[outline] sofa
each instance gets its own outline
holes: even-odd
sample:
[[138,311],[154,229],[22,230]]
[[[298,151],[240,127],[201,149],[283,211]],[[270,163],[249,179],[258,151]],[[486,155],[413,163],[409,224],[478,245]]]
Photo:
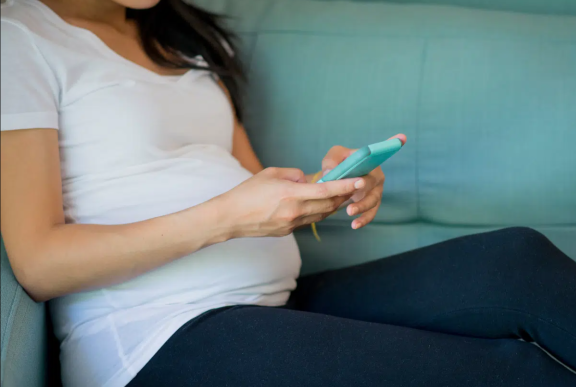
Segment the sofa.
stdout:
[[[542,232],[572,259],[576,259],[576,0],[402,0],[392,1],[274,0],[193,0],[205,8],[228,15],[228,23],[236,31],[250,80],[246,103],[246,126],[256,151],[265,165],[300,168],[309,173],[319,170],[321,158],[333,144],[355,147],[382,140],[401,131],[409,136],[407,145],[383,166],[387,178],[382,206],[374,223],[362,230],[352,231],[347,214],[338,213],[318,225],[321,242],[315,240],[309,228],[296,232],[303,259],[303,274],[361,263],[456,237],[515,225],[530,226]],[[43,304],[34,303],[14,279],[3,244],[1,258],[1,387],[35,387],[58,384],[58,353]]]

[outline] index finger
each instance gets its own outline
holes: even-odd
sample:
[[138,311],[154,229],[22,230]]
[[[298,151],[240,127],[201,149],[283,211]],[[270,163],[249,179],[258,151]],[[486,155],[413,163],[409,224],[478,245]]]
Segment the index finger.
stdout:
[[366,184],[363,178],[352,178],[350,179],[345,179],[321,183],[298,184],[296,188],[299,196],[304,199],[309,200],[326,199],[346,195],[351,195],[357,190],[363,188]]

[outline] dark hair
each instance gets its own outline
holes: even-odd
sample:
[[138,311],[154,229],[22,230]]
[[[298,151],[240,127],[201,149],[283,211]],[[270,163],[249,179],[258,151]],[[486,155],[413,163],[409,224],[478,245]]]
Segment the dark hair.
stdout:
[[148,56],[156,63],[164,67],[177,68],[189,68],[206,69],[205,65],[191,60],[200,54],[207,64],[209,70],[219,77],[229,92],[238,120],[242,121],[241,87],[245,79],[244,72],[234,43],[235,35],[225,28],[222,23],[222,17],[186,3],[182,0],[161,0],[157,5],[151,8],[142,10],[128,9],[127,18],[134,20],[138,26],[143,47]]

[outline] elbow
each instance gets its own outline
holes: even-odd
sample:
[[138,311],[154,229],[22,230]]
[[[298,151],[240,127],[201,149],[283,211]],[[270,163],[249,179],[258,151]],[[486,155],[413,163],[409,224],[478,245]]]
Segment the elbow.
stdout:
[[41,303],[46,302],[54,298],[47,293],[44,293],[40,290],[29,288],[25,288],[23,287],[25,291],[32,300],[37,303]]
[[20,259],[13,263],[13,271],[17,281],[22,287],[32,300],[38,303],[45,302],[55,297],[46,285],[49,280],[48,280],[45,272],[36,264],[34,259],[30,259],[28,257],[25,259]]

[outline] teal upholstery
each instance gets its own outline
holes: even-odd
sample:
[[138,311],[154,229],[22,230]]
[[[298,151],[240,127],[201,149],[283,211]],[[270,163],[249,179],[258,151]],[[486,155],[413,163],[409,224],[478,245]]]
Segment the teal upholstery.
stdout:
[[[318,226],[324,242],[317,244],[306,229],[297,233],[304,261],[303,273],[375,259],[456,236],[513,225],[524,225],[538,228],[571,257],[576,257],[576,153],[570,150],[576,142],[576,17],[481,10],[471,8],[376,2],[227,0],[201,2],[232,16],[232,24],[242,38],[249,63],[250,86],[247,124],[255,149],[266,165],[295,166],[309,172],[319,170],[321,157],[334,143],[356,148],[402,131],[408,135],[408,146],[383,166],[387,179],[383,205],[375,224],[362,231],[350,231],[346,213],[338,214]],[[542,9],[553,11],[558,2],[538,2]],[[514,2],[482,2],[500,7]]]
[[[250,78],[246,125],[256,150],[266,165],[298,167],[310,173],[319,169],[321,158],[334,143],[356,148],[403,131],[410,138],[406,147],[383,166],[387,179],[382,208],[375,223],[358,232],[350,229],[348,217],[341,212],[318,225],[322,243],[316,242],[308,229],[296,233],[304,261],[303,274],[364,262],[462,235],[513,225],[531,226],[541,231],[572,258],[576,258],[576,102],[576,2],[568,0],[433,0],[385,2],[381,1],[284,0],[194,0],[206,8],[231,15],[230,25],[239,35]],[[46,367],[46,340],[43,306],[34,304],[16,283],[2,251],[2,386],[40,386]]]
[[0,280],[1,292],[1,365],[1,387],[39,387],[44,385],[46,370],[46,342],[45,309],[43,304],[38,304],[32,301],[19,285],[14,277],[8,261],[3,241],[1,241],[1,276]]
[[[306,229],[296,233],[304,260],[304,273],[375,259],[461,235],[513,225],[537,227],[572,258],[576,256],[576,200],[576,154],[570,150],[576,139],[576,16],[558,16],[412,4],[407,6],[380,2],[213,0],[201,3],[232,16],[232,25],[240,34],[249,63],[250,86],[247,126],[256,150],[266,165],[295,166],[310,172],[319,169],[321,156],[334,144],[356,147],[402,132],[408,134],[408,146],[383,166],[387,176],[386,190],[376,224],[361,231],[350,231],[346,213],[338,214],[318,226],[324,243],[317,244]],[[543,10],[553,11],[558,2],[539,2]],[[490,2],[493,6],[512,5],[508,2]]]
[[[528,13],[551,14],[571,14],[576,15],[576,2],[573,0],[550,0],[546,1],[540,0],[390,0],[390,2],[401,3],[405,4],[412,3],[438,5],[438,4],[495,10],[511,11]],[[382,2],[382,0],[353,0],[360,2]],[[339,1],[337,0],[323,0],[326,1]]]

